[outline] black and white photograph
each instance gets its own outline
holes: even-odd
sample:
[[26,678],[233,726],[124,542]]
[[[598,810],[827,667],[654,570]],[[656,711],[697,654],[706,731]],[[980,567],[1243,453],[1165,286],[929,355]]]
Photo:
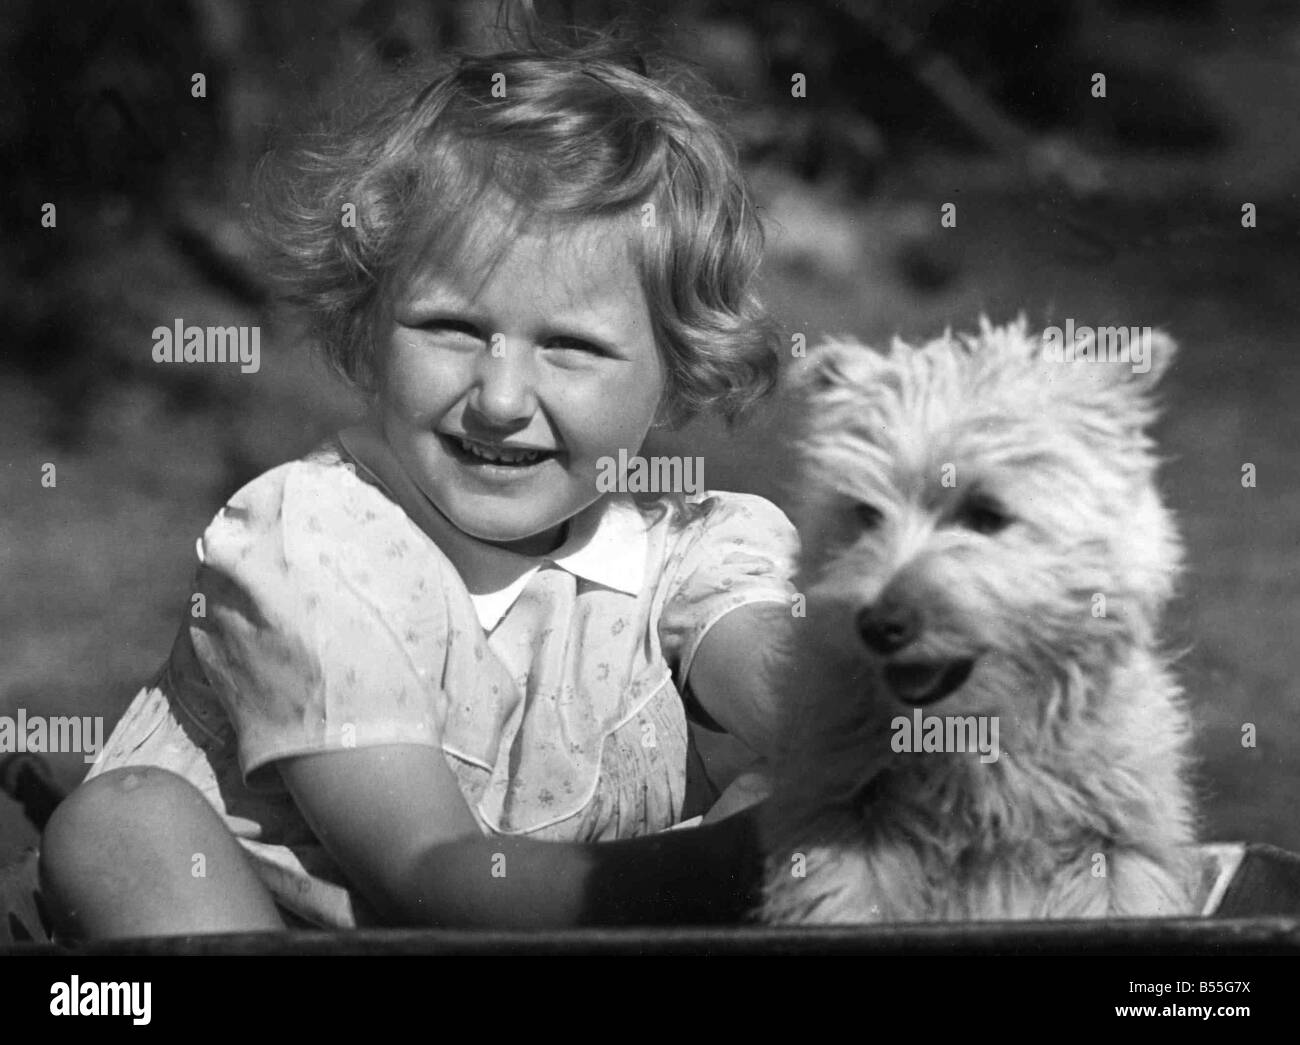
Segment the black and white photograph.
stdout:
[[[998,957],[1027,978],[1005,1026],[1041,1026],[1038,1006],[1070,1024],[1277,1019],[1289,1003],[1274,959],[1300,952],[1300,6],[1283,0],[11,0],[0,15],[0,309],[0,998],[0,1025],[40,1034],[59,1015],[176,1029],[179,1000],[325,956],[318,993],[370,975],[440,957],[835,956],[864,960],[863,983],[932,1005],[927,978],[992,998]],[[196,955],[226,960],[202,987],[185,972]],[[1065,955],[1097,959],[1053,996]]]

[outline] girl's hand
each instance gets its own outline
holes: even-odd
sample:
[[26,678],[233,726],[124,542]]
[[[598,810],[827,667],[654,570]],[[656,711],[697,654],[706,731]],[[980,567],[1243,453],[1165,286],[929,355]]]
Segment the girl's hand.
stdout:
[[770,796],[771,784],[767,764],[762,760],[758,760],[736,776],[723,792],[716,803],[704,814],[701,823],[705,825],[718,822],[755,805]]
[[[548,842],[517,838],[481,838],[442,844],[426,853],[417,876],[425,895],[447,905],[445,916],[429,918],[434,909],[416,908],[417,924],[453,925],[470,928],[552,929],[585,926],[627,926],[740,924],[758,902],[762,864],[755,808],[710,825],[630,839],[600,843]],[[452,901],[450,882],[459,883]],[[490,877],[488,868],[497,868],[499,877]]]

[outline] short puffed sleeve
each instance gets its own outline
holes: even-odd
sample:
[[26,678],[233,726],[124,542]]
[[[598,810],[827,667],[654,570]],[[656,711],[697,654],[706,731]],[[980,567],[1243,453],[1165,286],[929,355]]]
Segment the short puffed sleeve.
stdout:
[[234,725],[241,771],[250,787],[276,785],[257,770],[286,756],[390,743],[439,746],[447,713],[443,683],[457,658],[472,661],[479,635],[450,627],[450,622],[473,614],[469,598],[450,563],[390,500],[342,467],[295,461],[264,474],[233,496],[200,540],[196,609],[190,629],[192,643],[209,682]]
[[684,519],[666,562],[662,582],[665,593],[659,624],[661,649],[680,686],[688,676],[696,652],[705,634],[719,619],[740,606],[753,603],[791,603],[799,537],[786,515],[770,501],[756,495],[712,492],[699,501],[686,503]]

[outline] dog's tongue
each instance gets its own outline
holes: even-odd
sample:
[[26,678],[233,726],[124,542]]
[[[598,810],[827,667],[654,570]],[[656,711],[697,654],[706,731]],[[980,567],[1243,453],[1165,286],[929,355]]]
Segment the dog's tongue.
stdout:
[[887,667],[885,674],[890,686],[901,696],[907,697],[922,694],[932,687],[943,673],[945,665],[941,663],[917,663],[913,664],[893,664]]
[[884,671],[886,681],[897,697],[907,703],[919,706],[937,701],[961,686],[966,680],[973,666],[973,660],[948,661],[890,664]]

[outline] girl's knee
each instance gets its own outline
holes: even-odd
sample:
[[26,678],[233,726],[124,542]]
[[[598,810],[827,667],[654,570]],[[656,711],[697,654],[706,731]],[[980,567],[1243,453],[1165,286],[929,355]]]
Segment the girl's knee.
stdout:
[[119,830],[125,825],[142,819],[149,820],[182,812],[198,803],[207,805],[202,793],[188,781],[171,771],[155,767],[139,766],[110,770],[83,783],[58,806],[47,825],[42,844],[45,849],[69,835],[96,834]]
[[244,859],[239,844],[203,793],[182,777],[156,767],[127,767],[107,772],[85,783],[56,809],[47,826],[41,843],[40,882],[58,933],[69,938],[167,934],[174,932],[239,931],[282,926],[273,903]]
[[174,831],[179,823],[198,815],[216,816],[200,791],[179,775],[156,767],[124,767],[103,773],[83,783],[56,808],[41,837],[41,884],[56,893],[61,885],[72,885],[85,874],[96,875],[120,858],[122,851],[147,838]]

